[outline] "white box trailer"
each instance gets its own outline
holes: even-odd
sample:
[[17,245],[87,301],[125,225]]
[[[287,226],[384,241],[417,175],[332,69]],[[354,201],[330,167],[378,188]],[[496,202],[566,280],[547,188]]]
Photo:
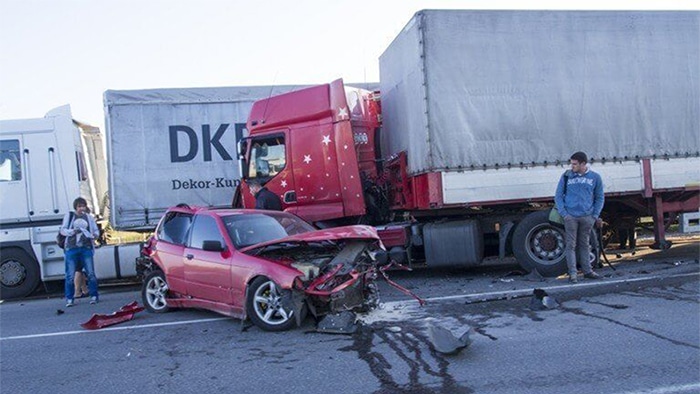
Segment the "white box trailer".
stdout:
[[104,97],[106,120],[111,218],[112,226],[121,229],[153,229],[167,208],[182,203],[215,207],[231,205],[235,187],[240,179],[235,146],[245,133],[245,123],[253,102],[259,99],[301,88],[298,84],[281,86],[260,86],[106,91]]
[[[592,161],[592,169],[602,174],[607,194],[640,194],[645,188],[645,178],[652,189],[686,188],[700,183],[700,12],[442,11],[427,10],[417,13],[380,57],[382,104],[384,120],[383,151],[389,155],[407,151],[408,174],[440,172],[444,204],[481,204],[551,197],[570,155],[577,150],[587,152]],[[643,159],[650,160],[646,171]]]
[[560,11],[478,11],[428,10],[417,13],[380,57],[380,85],[384,123],[382,146],[385,156],[407,151],[408,174],[438,171],[462,171],[555,165],[567,162],[572,152],[585,150],[595,162],[626,161],[647,158],[698,157],[700,151],[700,12]]
[[417,177],[439,173],[437,206],[446,208],[485,207],[496,209],[514,204],[550,202],[571,154],[579,150],[589,154],[591,168],[601,174],[605,184],[607,218],[613,228],[639,216],[653,215],[655,222],[656,247],[665,248],[664,229],[679,213],[697,210],[700,197],[700,11],[488,11],[426,10],[417,12],[380,57],[380,85],[383,117],[382,152],[387,157],[405,152],[406,173]]
[[[104,150],[101,136],[98,129],[73,120],[68,105],[51,110],[43,119],[0,120],[0,295],[3,299],[20,297],[30,294],[41,281],[64,279],[65,268],[62,249],[57,246],[55,241],[63,216],[72,209],[73,200],[80,195],[86,199],[91,210],[97,213],[101,211],[99,197],[106,185]],[[137,244],[102,246],[96,250],[95,261],[96,273],[99,279],[117,279],[136,276],[134,261],[140,252]]]

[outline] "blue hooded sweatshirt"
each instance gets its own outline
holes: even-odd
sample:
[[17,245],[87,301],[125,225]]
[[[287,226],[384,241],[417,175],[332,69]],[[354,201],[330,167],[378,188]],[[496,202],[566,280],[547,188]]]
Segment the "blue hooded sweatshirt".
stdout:
[[562,217],[567,216],[579,217],[588,216],[592,216],[597,219],[600,215],[604,204],[604,198],[603,183],[600,175],[588,169],[583,175],[567,170],[562,176],[558,184],[555,196],[555,201],[556,207]]

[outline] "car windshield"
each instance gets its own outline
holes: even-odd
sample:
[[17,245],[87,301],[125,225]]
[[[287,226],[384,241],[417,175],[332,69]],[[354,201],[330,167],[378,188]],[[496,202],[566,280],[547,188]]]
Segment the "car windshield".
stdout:
[[296,217],[288,214],[280,213],[256,213],[252,214],[233,215],[222,217],[224,223],[231,239],[237,249],[264,242],[276,240],[290,236],[315,230],[311,225]]

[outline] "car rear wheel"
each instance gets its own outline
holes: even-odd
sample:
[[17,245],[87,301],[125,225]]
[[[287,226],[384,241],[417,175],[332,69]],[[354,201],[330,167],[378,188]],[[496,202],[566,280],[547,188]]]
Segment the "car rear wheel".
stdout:
[[165,279],[165,274],[161,271],[153,271],[145,278],[142,288],[142,299],[145,306],[149,312],[156,313],[164,313],[170,310],[167,303],[167,296],[169,288]]
[[282,331],[291,328],[295,321],[292,309],[287,306],[292,304],[286,297],[291,297],[291,293],[287,291],[283,291],[275,282],[265,277],[258,277],[251,283],[247,293],[246,307],[248,316],[255,325],[266,331]]

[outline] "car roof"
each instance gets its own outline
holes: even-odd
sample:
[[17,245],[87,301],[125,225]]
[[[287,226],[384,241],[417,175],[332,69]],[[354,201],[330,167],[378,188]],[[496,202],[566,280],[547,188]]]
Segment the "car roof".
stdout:
[[196,206],[192,206],[185,204],[179,204],[168,209],[167,212],[178,212],[194,214],[205,213],[210,213],[219,216],[241,215],[250,214],[270,213],[277,214],[284,214],[291,215],[287,213],[279,211],[275,211],[252,209],[217,208],[213,207]]

